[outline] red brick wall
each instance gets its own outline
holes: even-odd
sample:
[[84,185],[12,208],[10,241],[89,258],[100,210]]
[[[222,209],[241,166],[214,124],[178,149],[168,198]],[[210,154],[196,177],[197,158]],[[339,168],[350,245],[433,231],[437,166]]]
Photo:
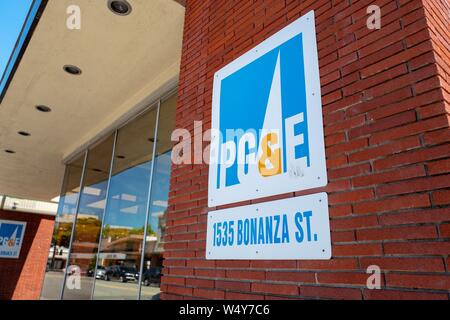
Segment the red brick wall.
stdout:
[[0,211],[0,219],[27,222],[25,234],[19,259],[0,259],[0,300],[25,300],[39,299],[48,256],[48,252],[53,231],[54,221],[54,216],[39,215],[27,213]]
[[[443,92],[447,113],[450,109],[450,27],[450,2],[447,0],[426,0],[424,4],[427,19],[429,23],[431,39],[434,47],[434,58],[435,58],[438,70],[438,77],[435,81],[439,80],[439,85],[443,88]],[[447,201],[450,201],[450,197],[447,192]]]
[[[193,121],[203,121],[206,129],[210,128],[213,73],[305,13],[315,9],[321,79],[329,185],[324,189],[329,195],[333,258],[329,261],[206,261],[205,252],[208,165],[179,165],[172,168],[164,275],[162,282],[163,299],[204,298],[224,299],[320,298],[343,299],[449,299],[450,281],[450,199],[449,58],[448,3],[444,0],[390,0],[335,0],[329,1],[260,0],[187,0],[186,16],[179,90],[177,127],[193,130]],[[382,290],[366,290],[366,267],[373,263],[382,268]],[[382,29],[370,31],[366,26],[366,7],[371,4],[380,5],[382,12]],[[291,197],[300,193],[282,195],[278,198]]]

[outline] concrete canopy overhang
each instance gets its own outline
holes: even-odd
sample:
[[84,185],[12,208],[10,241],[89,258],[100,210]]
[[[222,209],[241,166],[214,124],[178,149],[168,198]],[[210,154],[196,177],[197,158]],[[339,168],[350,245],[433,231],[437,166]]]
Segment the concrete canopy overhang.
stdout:
[[[48,201],[59,194],[64,172],[64,160],[69,158],[132,114],[143,108],[163,93],[176,86],[179,72],[185,8],[176,0],[128,0],[134,9],[128,16],[119,16],[110,11],[105,0],[49,0],[0,106],[0,194],[29,199]],[[71,30],[66,27],[67,7],[77,5],[81,10],[81,30]],[[70,75],[63,71],[63,65],[77,65],[83,71],[80,76]],[[49,113],[41,113],[35,110],[35,105],[47,105],[53,110]],[[32,136],[26,137],[19,135],[19,131],[29,132]],[[3,151],[8,149],[17,152],[11,155]]]

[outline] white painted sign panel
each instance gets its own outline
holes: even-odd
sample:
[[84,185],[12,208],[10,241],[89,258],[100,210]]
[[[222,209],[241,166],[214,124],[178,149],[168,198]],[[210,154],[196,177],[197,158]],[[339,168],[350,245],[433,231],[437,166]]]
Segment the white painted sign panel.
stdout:
[[289,259],[302,260],[309,259],[326,260],[331,258],[331,245],[327,193],[316,194],[238,207],[210,212],[208,217],[206,258],[216,260],[240,259],[265,260]]

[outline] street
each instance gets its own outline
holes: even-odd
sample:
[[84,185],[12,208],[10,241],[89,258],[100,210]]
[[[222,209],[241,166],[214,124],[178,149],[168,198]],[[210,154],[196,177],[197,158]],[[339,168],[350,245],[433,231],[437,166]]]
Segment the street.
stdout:
[[[92,300],[136,300],[138,291],[138,286],[137,282],[131,282],[125,283],[113,281],[108,281],[96,279],[94,299]],[[92,291],[93,278],[81,277],[81,285],[80,289],[68,289],[66,286],[64,298],[68,300],[88,300]],[[60,290],[60,285],[62,278],[62,273],[54,272],[46,272],[46,290],[53,290],[57,291]],[[142,300],[152,300],[160,291],[159,287],[153,286],[148,287],[143,285],[142,288]]]

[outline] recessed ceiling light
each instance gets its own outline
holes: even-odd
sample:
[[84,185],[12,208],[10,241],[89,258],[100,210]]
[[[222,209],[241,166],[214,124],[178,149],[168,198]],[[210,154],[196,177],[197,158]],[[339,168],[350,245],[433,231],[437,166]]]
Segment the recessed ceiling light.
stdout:
[[65,65],[63,68],[66,72],[72,75],[81,75],[82,72],[81,69],[75,66],[71,65]]
[[42,112],[46,112],[45,113],[51,112],[51,108],[50,108],[47,106],[42,105],[38,105],[35,107],[38,111]]
[[108,0],[108,8],[113,12],[116,14],[123,16],[127,15],[131,13],[132,9],[131,5],[125,0]]
[[19,131],[18,134],[22,136],[27,136],[25,137],[31,136],[31,134],[27,132],[23,131]]
[[4,150],[6,153],[11,154],[15,154],[16,152],[12,150],[6,149],[8,150]]

